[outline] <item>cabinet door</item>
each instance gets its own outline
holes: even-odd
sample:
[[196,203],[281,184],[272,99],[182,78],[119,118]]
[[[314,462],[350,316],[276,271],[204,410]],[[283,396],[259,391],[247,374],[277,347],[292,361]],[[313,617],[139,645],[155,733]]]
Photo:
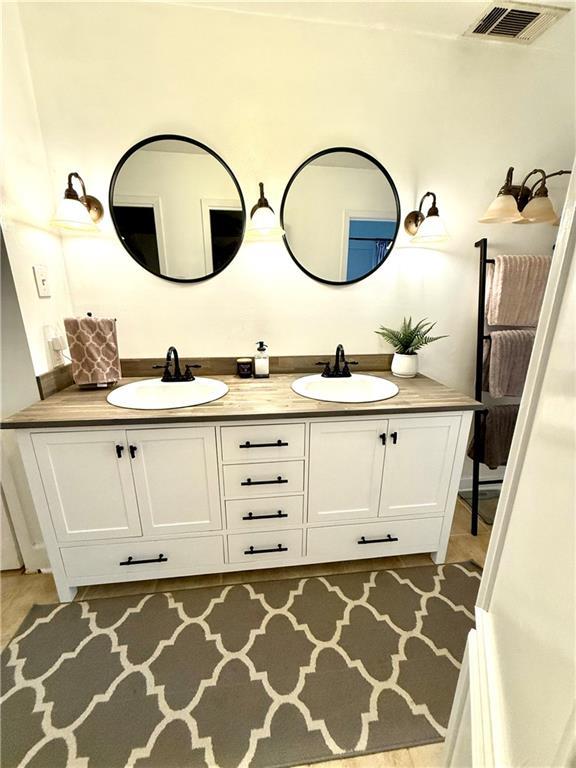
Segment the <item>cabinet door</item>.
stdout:
[[188,428],[128,430],[127,434],[139,508],[145,535],[160,535],[219,529],[221,525],[219,486],[216,453],[215,429],[208,427],[192,427]]
[[127,537],[142,535],[125,434],[121,429],[100,431],[38,434],[33,436],[33,442],[52,520],[58,540],[64,541]]
[[353,421],[315,423],[311,425],[309,484],[309,522],[319,522],[374,517],[378,515],[383,466],[386,448],[382,437],[387,431],[387,421]]
[[387,451],[383,478],[380,511],[381,516],[444,513],[452,470],[460,421],[460,416],[431,416],[423,418],[390,418],[388,428]]

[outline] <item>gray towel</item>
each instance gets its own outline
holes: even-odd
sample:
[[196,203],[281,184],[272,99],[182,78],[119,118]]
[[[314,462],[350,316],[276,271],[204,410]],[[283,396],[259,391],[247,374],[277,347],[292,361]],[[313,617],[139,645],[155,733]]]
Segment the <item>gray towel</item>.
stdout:
[[108,318],[97,318],[88,316],[79,318],[65,318],[64,323],[70,352],[72,360],[72,372],[75,383],[80,386],[97,385],[103,386],[117,382],[121,377],[121,372],[116,331],[116,320]]
[[536,255],[501,255],[495,257],[494,265],[489,264],[487,272],[486,317],[489,325],[506,326],[526,326],[533,327],[537,325],[551,261],[550,256]]
[[476,456],[475,447],[475,435],[472,436],[468,449],[468,456],[472,459],[477,458],[480,462],[485,464],[491,469],[495,469],[506,464],[515,427],[519,408],[517,404],[499,405],[491,407],[481,420],[480,432],[478,438],[478,452]]
[[489,340],[484,341],[483,390],[489,392],[492,397],[497,398],[508,396],[516,397],[522,394],[525,380],[534,342],[535,332],[532,328],[531,329],[513,330],[493,331]]
[[491,340],[490,336],[483,340],[483,348],[482,387],[482,391],[487,392],[489,391],[489,378],[490,362]]

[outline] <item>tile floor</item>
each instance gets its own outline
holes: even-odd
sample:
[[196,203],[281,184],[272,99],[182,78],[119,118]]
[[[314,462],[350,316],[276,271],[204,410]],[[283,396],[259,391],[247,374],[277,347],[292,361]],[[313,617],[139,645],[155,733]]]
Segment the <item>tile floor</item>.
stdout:
[[[381,568],[393,568],[432,563],[429,556],[424,554],[279,569],[271,569],[249,572],[244,571],[231,573],[83,587],[79,589],[75,600],[97,597],[108,597],[158,591],[166,591],[215,585],[282,578],[294,578],[321,574],[371,570]],[[51,576],[46,574],[24,574],[18,571],[5,571],[0,574],[0,616],[1,630],[0,643],[3,648],[14,634],[32,606],[36,604],[59,602]],[[426,746],[315,764],[313,768],[434,768],[441,766],[442,744]],[[491,528],[480,520],[478,537],[470,536],[470,513],[468,507],[459,500],[456,507],[447,556],[447,562],[473,560],[483,566],[490,536]]]

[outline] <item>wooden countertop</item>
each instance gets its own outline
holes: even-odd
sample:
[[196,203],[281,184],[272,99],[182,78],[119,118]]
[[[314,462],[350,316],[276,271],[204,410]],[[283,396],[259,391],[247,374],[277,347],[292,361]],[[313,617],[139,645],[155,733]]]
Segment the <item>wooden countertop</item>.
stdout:
[[[110,405],[105,399],[110,389],[92,390],[80,390],[75,384],[5,419],[1,425],[3,429],[130,425],[135,424],[179,423],[265,419],[377,415],[429,412],[443,412],[482,409],[482,404],[423,375],[410,379],[395,378],[389,371],[379,371],[374,374],[392,380],[399,386],[399,394],[390,399],[372,403],[349,404],[321,402],[299,396],[292,391],[291,383],[303,374],[272,374],[269,379],[242,379],[228,375],[218,377],[230,387],[225,397],[205,405],[165,410],[131,410]],[[137,378],[124,378],[117,386],[140,380]]]

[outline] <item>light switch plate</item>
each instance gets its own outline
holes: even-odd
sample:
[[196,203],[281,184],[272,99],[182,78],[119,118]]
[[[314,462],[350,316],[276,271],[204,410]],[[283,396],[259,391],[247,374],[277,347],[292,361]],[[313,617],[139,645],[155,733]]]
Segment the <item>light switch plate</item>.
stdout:
[[33,269],[37,290],[39,297],[50,297],[51,295],[48,277],[48,268],[44,265],[34,265]]

